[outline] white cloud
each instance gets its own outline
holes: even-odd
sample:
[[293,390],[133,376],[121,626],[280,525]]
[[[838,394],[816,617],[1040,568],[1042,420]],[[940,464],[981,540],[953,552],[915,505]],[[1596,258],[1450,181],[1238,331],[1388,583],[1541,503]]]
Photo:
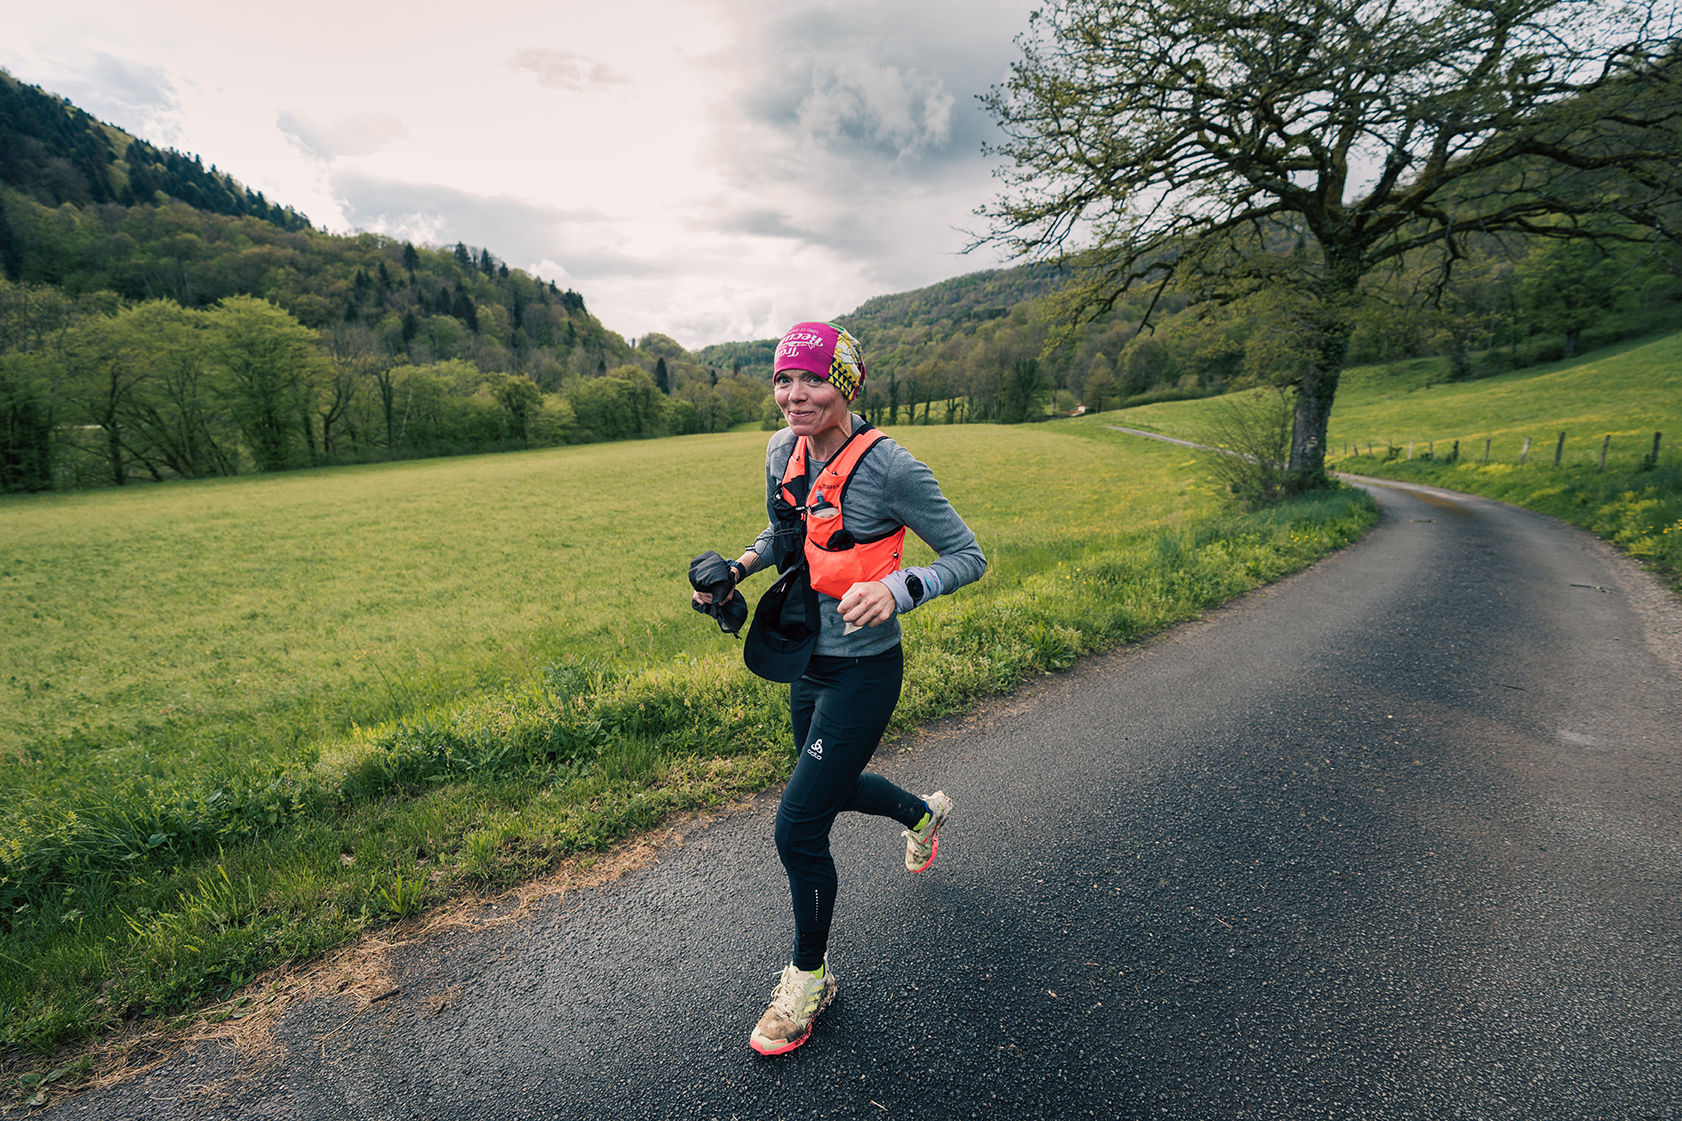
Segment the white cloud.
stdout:
[[331,122],[323,123],[304,113],[283,111],[277,118],[277,125],[284,135],[318,158],[330,161],[340,157],[366,156],[378,152],[395,140],[408,138],[409,132],[400,120],[388,114],[374,112],[338,115]]
[[[348,170],[332,176],[332,190],[340,199],[348,221],[358,229],[435,244],[461,242],[490,249],[497,257],[544,255],[572,261],[568,271],[579,275],[579,258],[602,257],[602,245],[613,229],[594,208],[565,209],[546,202],[509,195],[482,195],[445,184],[408,182]],[[606,271],[633,271],[610,267]]]
[[552,281],[558,286],[565,286],[570,287],[571,275],[564,267],[552,259],[547,257],[522,267],[529,274],[547,281]]
[[188,0],[82,0],[27,8],[0,38],[0,65],[154,141],[192,152],[336,231],[364,229],[420,243],[477,245],[578,291],[608,327],[630,337],[659,330],[688,345],[778,334],[789,322],[844,313],[871,298],[995,264],[959,254],[972,213],[995,189],[979,149],[993,128],[973,97],[1005,78],[1032,0],[632,0],[612,6],[573,0],[487,0],[467,19],[438,0],[419,0],[396,22],[385,5],[299,0],[283,22],[254,7],[205,21]]
[[945,145],[950,141],[954,100],[939,77],[879,64],[858,55],[848,59],[823,58],[813,67],[811,91],[799,101],[794,114],[804,138],[836,147],[860,142],[893,154],[898,161]]
[[437,245],[443,243],[449,225],[444,215],[422,211],[398,213],[383,212],[363,216],[354,226],[358,231],[377,234],[399,241],[422,245]]
[[88,92],[92,101],[124,106],[149,112],[168,111],[180,107],[174,84],[164,67],[119,57],[108,52],[95,52],[88,75]]
[[67,98],[93,116],[140,135],[154,143],[166,146],[176,143],[181,98],[175,80],[165,66],[101,50],[73,52],[70,58],[59,58],[49,72],[39,75],[13,70],[14,77]]
[[555,49],[528,47],[517,51],[501,64],[507,70],[534,74],[540,85],[546,88],[583,92],[598,86],[629,84],[630,79],[604,63],[579,54]]

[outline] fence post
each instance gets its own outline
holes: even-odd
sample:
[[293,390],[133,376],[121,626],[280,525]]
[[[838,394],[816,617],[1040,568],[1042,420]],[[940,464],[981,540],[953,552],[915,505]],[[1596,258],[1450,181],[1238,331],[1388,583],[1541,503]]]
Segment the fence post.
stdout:
[[1408,445],[1407,458],[1409,460],[1413,459],[1414,445],[1414,441],[1410,440]]
[[1554,460],[1554,465],[1557,469],[1561,464],[1563,448],[1566,437],[1566,433],[1562,431],[1559,435]]
[[1532,438],[1527,436],[1524,441],[1520,459],[1519,461],[1520,465],[1525,465],[1532,442]]
[[1455,440],[1448,461],[1451,463],[1458,463],[1460,440]]
[[1608,434],[1604,437],[1602,449],[1600,454],[1598,471],[1603,473],[1610,443],[1611,435]]
[[1428,442],[1428,458],[1434,459],[1434,439]]
[[1653,449],[1649,461],[1651,466],[1656,467],[1658,461],[1661,437],[1661,432],[1654,432]]
[[1482,462],[1486,465],[1489,461],[1491,443],[1491,439],[1486,437],[1485,445],[1485,449]]

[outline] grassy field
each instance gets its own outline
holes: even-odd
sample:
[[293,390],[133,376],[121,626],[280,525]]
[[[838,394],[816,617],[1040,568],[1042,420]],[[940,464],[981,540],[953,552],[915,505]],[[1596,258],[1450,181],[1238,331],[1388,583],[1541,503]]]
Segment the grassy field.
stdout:
[[[569,652],[608,657],[670,658],[700,636],[669,627],[684,580],[680,557],[693,540],[739,535],[753,512],[751,498],[737,493],[676,520],[652,515],[668,504],[638,490],[696,457],[724,472],[752,478],[755,438],[751,436],[576,449],[184,484],[128,493],[105,491],[4,501],[0,570],[9,635],[0,698],[8,739],[31,755],[144,752],[156,766],[200,765],[208,755],[262,756],[498,685]],[[631,532],[619,527],[645,510]]]
[[[309,955],[455,894],[508,884],[687,808],[705,807],[777,781],[788,769],[786,692],[746,673],[735,644],[688,607],[687,559],[707,547],[730,553],[762,526],[762,431],[0,501],[0,584],[7,636],[0,675],[0,1044],[39,1055],[98,1035],[125,1018],[183,1014],[236,990],[275,962]],[[1357,537],[1374,517],[1370,502],[1341,492],[1254,517],[1228,514],[1183,449],[1147,444],[1092,426],[901,428],[893,434],[931,465],[990,555],[987,579],[907,617],[908,681],[895,732],[1107,646],[1152,632],[1303,565]]]
[[[1471,382],[1443,383],[1441,359],[1353,369],[1344,374],[1330,426],[1328,466],[1350,473],[1422,482],[1524,505],[1593,531],[1658,568],[1674,588],[1682,589],[1682,333],[1612,347],[1569,361]],[[1124,423],[1187,438],[1200,437],[1210,401],[1155,404],[1081,423]],[[1664,433],[1659,461],[1648,465],[1655,432]],[[1559,468],[1553,465],[1560,433],[1567,435]],[[1532,441],[1528,457],[1521,465],[1526,437]]]
[[1423,360],[1390,367],[1365,367],[1350,371],[1344,378],[1328,436],[1328,447],[1336,454],[1372,451],[1382,457],[1393,443],[1405,458],[1409,442],[1417,459],[1434,442],[1436,457],[1446,456],[1457,439],[1462,460],[1482,460],[1484,440],[1489,439],[1491,462],[1517,464],[1526,438],[1533,440],[1528,463],[1544,460],[1551,468],[1558,435],[1567,434],[1563,465],[1598,465],[1603,436],[1612,435],[1607,468],[1630,469],[1651,448],[1653,432],[1663,431],[1682,442],[1682,335],[1672,335],[1603,350],[1574,360],[1471,382],[1441,383],[1441,360]]

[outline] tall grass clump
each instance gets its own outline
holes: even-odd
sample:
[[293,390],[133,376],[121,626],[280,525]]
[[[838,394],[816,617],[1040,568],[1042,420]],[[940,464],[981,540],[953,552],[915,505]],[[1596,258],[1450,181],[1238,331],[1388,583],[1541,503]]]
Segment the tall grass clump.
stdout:
[[[787,691],[748,674],[733,643],[688,608],[684,570],[690,554],[752,535],[762,520],[758,434],[648,441],[631,456],[621,446],[322,473],[271,492],[167,487],[98,501],[131,501],[131,534],[167,547],[138,509],[149,501],[190,540],[216,526],[254,582],[301,606],[291,612],[255,609],[244,583],[210,574],[154,590],[151,609],[165,618],[150,640],[104,635],[62,597],[87,594],[84,577],[66,594],[39,570],[68,552],[96,556],[90,524],[121,554],[124,535],[48,504],[0,507],[35,537],[6,547],[5,571],[28,573],[32,606],[67,620],[58,645],[37,636],[22,662],[92,667],[106,654],[143,650],[132,697],[117,678],[10,694],[12,726],[28,737],[0,757],[0,1045],[42,1055],[137,1017],[177,1016],[227,995],[281,961],[307,956],[459,893],[505,886],[603,848],[673,812],[711,807],[779,781],[792,767]],[[1250,515],[1228,511],[1179,450],[1093,429],[903,429],[904,442],[935,468],[990,555],[987,579],[906,617],[908,676],[896,732],[1186,618],[1353,541],[1377,515],[1358,491],[1332,492]],[[683,521],[638,517],[643,500],[701,457],[745,482]],[[431,650],[431,683],[363,707],[353,694],[379,679],[351,657],[375,630],[395,661],[418,667]],[[293,674],[297,703],[256,722],[245,705],[269,701],[238,689],[217,701],[220,659],[241,659],[271,679]],[[359,530],[349,545],[316,523],[301,546],[273,527],[319,497],[327,482],[339,495],[326,523]],[[157,722],[155,704],[173,691],[206,696],[203,717]],[[455,613],[459,634],[438,629],[436,587],[478,603]],[[89,717],[67,718],[56,697],[100,708]],[[331,602],[324,627],[318,600],[346,595],[359,622]],[[119,556],[105,566],[119,585],[135,570]],[[182,640],[220,636],[196,661]],[[184,491],[197,513],[177,511]]]

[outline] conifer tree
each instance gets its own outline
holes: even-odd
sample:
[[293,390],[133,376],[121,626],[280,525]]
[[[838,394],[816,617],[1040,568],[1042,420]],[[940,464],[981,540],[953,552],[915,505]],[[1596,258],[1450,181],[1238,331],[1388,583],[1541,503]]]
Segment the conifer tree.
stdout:
[[464,283],[455,287],[453,300],[450,307],[450,314],[455,318],[465,323],[474,331],[478,331],[478,321],[476,304],[468,292],[466,284]]

